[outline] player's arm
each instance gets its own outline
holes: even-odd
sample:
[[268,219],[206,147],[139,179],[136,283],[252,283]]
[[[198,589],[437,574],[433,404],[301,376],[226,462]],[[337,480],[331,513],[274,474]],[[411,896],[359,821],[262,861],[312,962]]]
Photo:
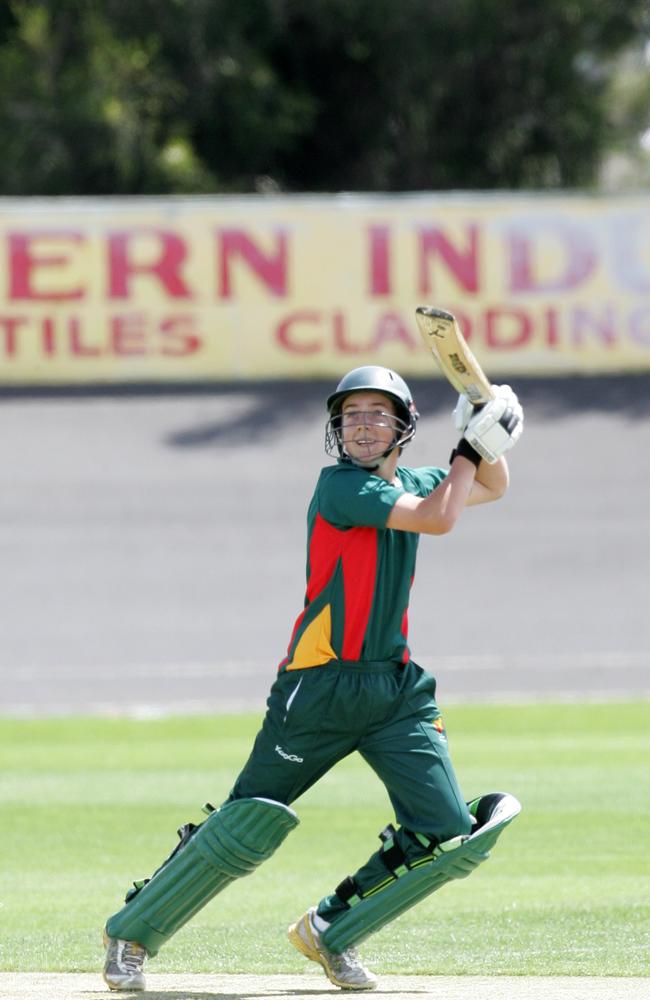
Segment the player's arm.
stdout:
[[429,496],[421,498],[407,492],[398,498],[389,516],[386,527],[399,530],[438,535],[445,534],[452,530],[465,507],[497,501],[505,493],[509,482],[507,463],[503,457],[493,464],[481,461],[477,469],[473,462],[462,456],[457,456],[453,460],[449,474]]
[[501,499],[509,487],[509,471],[505,457],[501,457],[493,465],[481,460],[476,473],[475,479],[467,503],[468,507],[491,502]]
[[475,485],[476,468],[472,461],[462,456],[457,456],[452,463],[448,476],[426,497],[422,498],[409,493],[402,494],[397,500],[393,507],[386,523],[387,528],[426,534],[441,535],[450,532],[469,501]]
[[494,401],[482,408],[481,412],[475,410],[470,400],[461,394],[452,415],[455,429],[487,459],[478,464],[475,482],[468,501],[468,506],[491,502],[503,496],[509,486],[509,474],[504,452],[514,445],[521,435],[524,419],[523,410],[516,395],[509,385],[491,387],[495,397]]
[[[508,469],[503,454],[514,442],[510,424],[500,423],[505,404],[503,396],[485,405],[481,412],[471,417],[464,427],[464,436],[452,458],[449,476],[428,496],[423,499],[407,493],[398,498],[387,521],[387,528],[437,535],[451,531],[465,507],[495,501],[504,495],[508,485]],[[520,417],[516,414],[511,425],[518,430],[517,439],[521,432]],[[471,436],[471,443],[466,439]]]

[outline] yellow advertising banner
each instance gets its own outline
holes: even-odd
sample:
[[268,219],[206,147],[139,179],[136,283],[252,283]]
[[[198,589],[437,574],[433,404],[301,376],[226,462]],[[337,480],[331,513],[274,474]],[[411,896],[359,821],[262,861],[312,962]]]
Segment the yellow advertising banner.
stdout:
[[130,383],[337,376],[353,366],[378,362],[408,375],[429,374],[433,365],[418,336],[413,313],[417,305],[428,304],[455,312],[486,371],[502,375],[618,372],[650,369],[650,197],[606,197],[461,193],[384,196],[335,195],[331,196],[59,199],[0,199],[0,384]]

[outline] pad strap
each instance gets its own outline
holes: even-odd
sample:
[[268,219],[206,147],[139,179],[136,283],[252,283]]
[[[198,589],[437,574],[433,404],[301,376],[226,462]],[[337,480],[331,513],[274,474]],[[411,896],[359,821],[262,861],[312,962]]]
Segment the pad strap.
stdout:
[[360,900],[361,894],[357,884],[353,877],[348,876],[335,888],[335,893],[342,903],[349,905],[353,905]]

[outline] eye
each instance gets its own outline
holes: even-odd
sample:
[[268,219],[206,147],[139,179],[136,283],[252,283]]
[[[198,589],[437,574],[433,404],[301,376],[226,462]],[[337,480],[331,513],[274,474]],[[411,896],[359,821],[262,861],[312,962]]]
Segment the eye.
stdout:
[[348,409],[343,412],[343,417],[346,422],[350,424],[355,422],[370,423],[376,426],[389,426],[392,419],[392,415],[378,408],[377,409],[365,410]]

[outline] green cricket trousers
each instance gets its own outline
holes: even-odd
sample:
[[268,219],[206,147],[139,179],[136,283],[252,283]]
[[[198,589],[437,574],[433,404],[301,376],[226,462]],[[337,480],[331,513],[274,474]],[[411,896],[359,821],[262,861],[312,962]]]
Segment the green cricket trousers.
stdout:
[[[280,673],[269,694],[265,718],[250,755],[228,799],[262,797],[290,805],[337,762],[357,750],[384,784],[400,826],[394,835],[409,864],[426,854],[434,844],[471,831],[471,820],[450,760],[445,730],[435,699],[436,679],[414,663],[334,661],[323,666]],[[321,901],[317,912],[330,921],[345,908],[346,884],[365,895],[386,878],[386,867],[378,850],[365,865],[338,887],[337,892]]]

